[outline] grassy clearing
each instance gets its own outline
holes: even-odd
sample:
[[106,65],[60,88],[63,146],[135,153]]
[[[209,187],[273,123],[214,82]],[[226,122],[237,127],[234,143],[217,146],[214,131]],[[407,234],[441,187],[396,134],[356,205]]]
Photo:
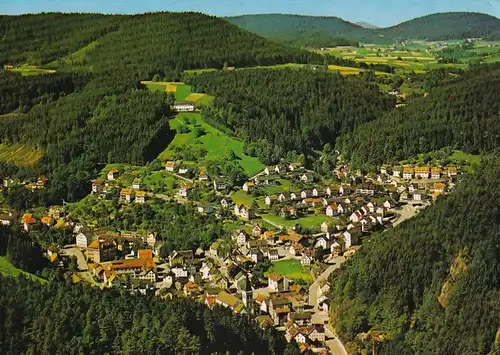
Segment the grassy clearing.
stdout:
[[[217,161],[224,157],[231,149],[239,159],[238,162],[248,176],[252,176],[262,170],[265,167],[255,158],[248,156],[243,153],[243,142],[230,137],[205,122],[199,113],[181,113],[170,121],[170,128],[176,130],[185,124],[184,118],[188,119],[190,122],[187,126],[192,130],[188,133],[177,133],[173,140],[165,150],[158,157],[163,160],[173,159],[175,155],[174,150],[175,147],[184,148],[194,148],[196,147],[205,149],[207,153],[205,157],[200,159],[199,163],[203,163],[203,161]],[[200,127],[205,130],[205,134],[197,138],[194,129],[196,127]]]
[[247,206],[251,205],[254,199],[254,198],[251,194],[247,194],[245,191],[241,190],[231,194],[231,197],[236,204],[242,204]]
[[454,162],[461,164],[466,163],[472,165],[479,165],[481,161],[481,157],[482,156],[478,155],[469,154],[459,150],[455,150],[452,155],[451,154],[449,158]]
[[4,257],[0,257],[0,272],[2,275],[9,276],[18,277],[19,275],[23,275],[28,276],[35,280],[39,281],[43,283],[47,282],[47,281],[29,273],[27,273],[17,268],[13,265]]
[[23,76],[35,76],[45,74],[52,74],[56,73],[56,70],[50,69],[45,69],[39,68],[35,66],[26,64],[16,67],[8,68],[9,71],[14,72],[20,73]]
[[24,145],[18,144],[10,145],[0,144],[0,161],[5,162],[11,163],[18,166],[23,167],[31,167],[37,164],[42,157],[42,154],[30,147]]
[[177,85],[177,87],[175,93],[175,99],[178,100],[186,100],[187,97],[192,94],[192,89],[190,85],[184,85]]
[[338,221],[339,225],[341,221],[324,215],[309,215],[298,219],[288,220],[281,217],[269,214],[262,214],[261,217],[283,227],[290,228],[297,224],[298,224],[306,228],[314,229],[319,228],[324,221]]
[[282,192],[293,191],[294,186],[293,188],[291,181],[289,180],[281,179],[277,179],[278,185],[272,186],[267,186],[264,188],[266,192],[270,195],[274,195],[282,193]]
[[86,57],[88,56],[89,52],[96,48],[99,43],[99,40],[96,40],[81,48],[75,52],[68,55],[64,57],[49,63],[44,66],[50,68],[57,68],[61,66],[67,66],[75,68],[76,67],[82,67],[86,66]]
[[300,261],[293,259],[289,259],[285,260],[281,260],[273,262],[273,265],[269,271],[269,273],[266,273],[266,277],[270,273],[275,273],[287,276],[290,279],[302,279],[308,283],[312,283],[312,277],[310,273],[310,267],[304,266],[301,265]]
[[334,71],[338,71],[343,75],[358,75],[361,71],[361,69],[352,67],[347,67],[335,65],[328,65],[328,69]]

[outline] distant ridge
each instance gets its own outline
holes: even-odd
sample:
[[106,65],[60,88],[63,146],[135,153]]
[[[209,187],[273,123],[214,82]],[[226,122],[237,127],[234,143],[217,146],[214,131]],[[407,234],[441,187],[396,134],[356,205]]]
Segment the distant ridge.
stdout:
[[442,40],[473,38],[482,38],[492,40],[500,40],[500,19],[487,14],[466,12],[451,12],[447,13],[437,13],[413,19],[391,27],[383,28],[366,28],[369,24],[363,22],[355,24],[333,16],[329,17],[277,14],[245,15],[225,18],[230,22],[257,34],[278,41],[291,42],[297,37],[301,42],[305,38],[311,40],[318,37],[328,39],[341,38],[345,40],[379,43],[388,43],[400,38],[411,39]]
[[367,29],[378,29],[381,27],[365,22],[356,22],[355,24]]

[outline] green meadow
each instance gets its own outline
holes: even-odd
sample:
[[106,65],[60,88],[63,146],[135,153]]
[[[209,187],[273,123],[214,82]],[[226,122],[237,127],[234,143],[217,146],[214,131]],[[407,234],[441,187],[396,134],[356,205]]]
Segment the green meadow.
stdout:
[[[231,149],[238,158],[238,162],[247,175],[251,176],[261,171],[264,167],[257,158],[248,156],[243,153],[243,142],[229,136],[208,124],[204,121],[199,113],[180,113],[174,118],[170,120],[170,128],[174,130],[179,131],[183,126],[187,126],[191,130],[187,133],[177,133],[174,138],[165,151],[159,155],[159,159],[163,160],[174,159],[175,155],[174,148],[201,148],[206,150],[206,156],[199,160],[198,165],[203,164],[203,161],[217,161],[224,157]],[[202,128],[205,133],[197,137],[195,130],[197,128]],[[187,125],[185,119],[189,121]]]

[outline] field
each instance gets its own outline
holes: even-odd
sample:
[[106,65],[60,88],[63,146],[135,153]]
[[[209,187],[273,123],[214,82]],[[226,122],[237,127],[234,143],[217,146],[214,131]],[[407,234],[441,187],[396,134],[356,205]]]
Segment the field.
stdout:
[[56,70],[50,69],[45,69],[39,68],[35,66],[26,64],[22,64],[24,65],[17,67],[8,68],[9,71],[14,72],[20,73],[23,76],[35,76],[45,74],[52,74],[56,73]]
[[11,276],[16,277],[22,274],[24,275],[31,276],[33,280],[37,280],[42,282],[46,282],[46,281],[34,275],[24,272],[13,265],[4,257],[0,257],[0,274],[7,276]]
[[231,197],[233,201],[237,204],[243,204],[247,206],[251,205],[254,199],[254,198],[251,194],[247,194],[245,191],[241,190],[231,194]]
[[74,69],[78,69],[78,67],[83,67],[87,65],[86,61],[86,57],[90,51],[94,49],[98,44],[100,40],[96,40],[83,47],[76,51],[64,57],[44,65],[44,67],[49,68],[57,68],[61,66],[66,66],[71,67]]
[[310,273],[310,268],[306,266],[301,265],[300,261],[293,259],[288,259],[286,260],[281,260],[273,262],[273,266],[270,268],[269,273],[275,273],[287,276],[290,279],[302,279],[308,283],[312,283],[312,277]]
[[[170,128],[174,130],[178,130],[185,125],[190,129],[190,133],[177,133],[174,138],[165,151],[158,156],[162,160],[173,159],[175,155],[174,148],[198,148],[205,149],[207,153],[205,157],[198,160],[198,163],[203,163],[203,160],[208,161],[217,161],[224,157],[229,150],[232,150],[239,159],[238,162],[247,175],[251,176],[263,170],[264,166],[255,158],[248,156],[243,153],[243,142],[232,138],[208,124],[203,120],[200,114],[196,113],[181,113],[170,121]],[[196,126],[204,129],[205,133],[197,138],[195,131]],[[190,123],[186,125],[183,118],[189,119]]]
[[142,81],[141,83],[145,85],[149,90],[154,91],[163,91],[167,93],[174,93],[176,100],[181,101],[190,101],[194,102],[197,107],[201,105],[208,105],[212,103],[214,97],[203,93],[192,93],[192,87],[181,82],[164,82]]
[[329,217],[323,214],[316,215],[312,214],[298,219],[292,219],[288,220],[284,218],[270,214],[262,214],[261,217],[282,227],[292,228],[296,223],[303,227],[308,228],[313,228],[318,229],[324,221],[337,221],[340,225],[341,221],[340,220]]
[[41,159],[42,155],[41,153],[29,147],[19,144],[10,145],[0,144],[0,162],[6,162],[22,167],[30,167],[35,165]]

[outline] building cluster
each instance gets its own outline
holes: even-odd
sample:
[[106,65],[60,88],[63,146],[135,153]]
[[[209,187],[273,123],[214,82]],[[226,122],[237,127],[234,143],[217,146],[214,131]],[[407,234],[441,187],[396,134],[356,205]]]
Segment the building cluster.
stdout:
[[120,188],[120,184],[116,180],[120,174],[119,170],[115,169],[110,169],[106,175],[107,179],[96,179],[92,181],[92,194],[93,194],[99,197],[104,197],[110,194],[119,189],[120,189],[120,201],[124,203],[129,203],[133,202],[138,203],[145,203],[147,195],[145,191],[141,190],[141,182],[139,178],[134,179],[131,186],[125,187]]

